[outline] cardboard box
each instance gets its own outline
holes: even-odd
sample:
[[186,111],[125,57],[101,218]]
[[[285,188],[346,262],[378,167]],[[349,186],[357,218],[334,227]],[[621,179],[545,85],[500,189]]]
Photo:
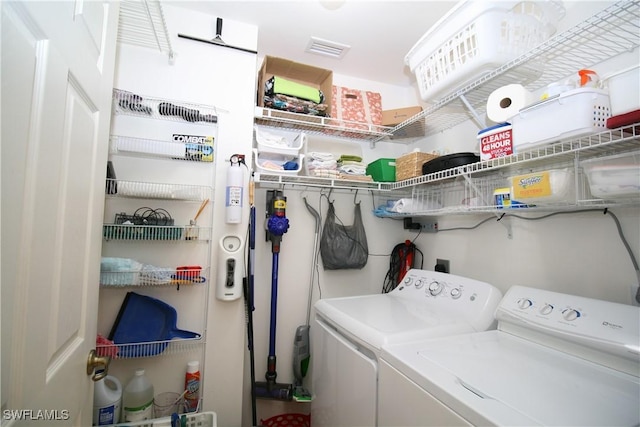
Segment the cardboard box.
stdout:
[[414,106],[412,107],[408,107],[396,109],[382,111],[382,126],[394,127],[408,119],[422,112],[422,107],[418,106]]
[[[382,115],[382,126],[394,127],[422,112],[422,107],[418,106],[414,106],[412,107],[408,107],[389,110],[383,110]],[[425,135],[425,123],[424,118],[405,126],[394,133],[394,138],[410,138],[421,137]]]
[[[333,86],[332,91],[332,117],[340,121],[345,121],[366,123],[380,126],[382,123],[382,103],[381,94],[376,92],[360,90],[337,86]],[[369,126],[361,126],[351,123],[337,124],[340,126],[363,129],[367,129]]]
[[333,82],[333,72],[330,70],[319,68],[281,58],[269,56],[265,56],[258,75],[258,83],[257,106],[264,107],[264,94],[265,82],[274,76],[278,76],[294,82],[310,86],[322,91],[325,99],[327,117],[331,117],[332,94]]

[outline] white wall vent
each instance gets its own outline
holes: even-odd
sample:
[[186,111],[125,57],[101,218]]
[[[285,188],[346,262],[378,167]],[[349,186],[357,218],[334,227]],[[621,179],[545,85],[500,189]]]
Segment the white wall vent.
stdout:
[[326,40],[315,37],[311,37],[310,41],[309,41],[305,50],[307,52],[326,56],[339,59],[343,58],[350,48],[350,46],[344,44]]

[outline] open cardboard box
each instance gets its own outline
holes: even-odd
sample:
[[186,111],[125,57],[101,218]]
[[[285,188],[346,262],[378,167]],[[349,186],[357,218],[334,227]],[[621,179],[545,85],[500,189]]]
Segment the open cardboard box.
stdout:
[[[258,75],[258,83],[257,106],[264,107],[264,88],[265,82],[275,75],[294,82],[310,86],[322,91],[324,95],[327,108],[327,117],[331,117],[332,113],[331,109],[332,101],[333,71],[291,61],[286,59],[269,56],[265,56]],[[306,116],[303,114],[298,114],[301,118],[308,117],[315,117],[317,120],[317,116]]]

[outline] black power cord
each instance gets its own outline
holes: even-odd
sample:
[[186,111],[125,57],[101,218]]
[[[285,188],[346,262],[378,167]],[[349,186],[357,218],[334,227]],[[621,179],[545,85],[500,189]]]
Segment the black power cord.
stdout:
[[402,278],[400,275],[404,272],[402,267],[405,265],[409,256],[413,257],[410,267],[412,268],[416,265],[416,256],[420,254],[420,269],[422,269],[424,258],[422,253],[413,242],[407,240],[405,242],[397,244],[393,249],[390,256],[390,260],[389,269],[386,274],[382,290],[382,293],[387,293],[395,289]]

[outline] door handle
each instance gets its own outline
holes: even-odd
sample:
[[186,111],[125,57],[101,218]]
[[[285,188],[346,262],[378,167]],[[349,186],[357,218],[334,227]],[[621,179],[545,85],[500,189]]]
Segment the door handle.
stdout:
[[86,371],[87,375],[91,375],[92,380],[95,382],[99,381],[107,376],[109,364],[111,360],[111,356],[101,356],[97,355],[95,349],[91,349],[88,356],[87,362],[87,366]]

